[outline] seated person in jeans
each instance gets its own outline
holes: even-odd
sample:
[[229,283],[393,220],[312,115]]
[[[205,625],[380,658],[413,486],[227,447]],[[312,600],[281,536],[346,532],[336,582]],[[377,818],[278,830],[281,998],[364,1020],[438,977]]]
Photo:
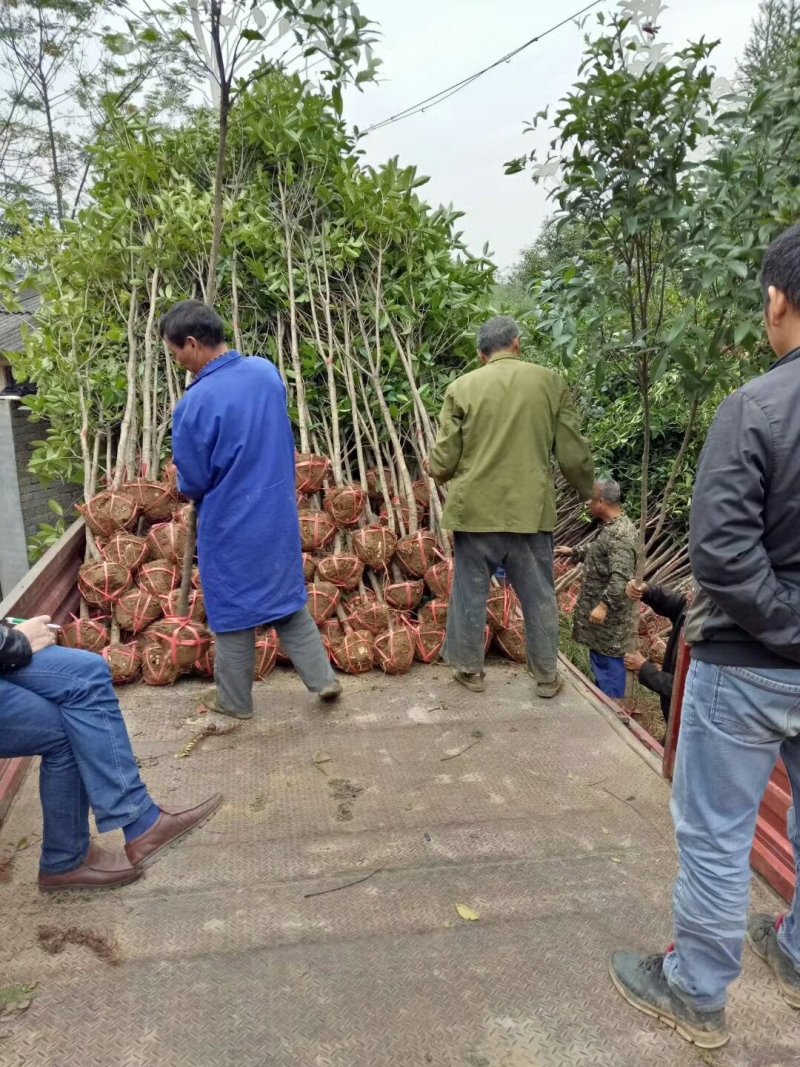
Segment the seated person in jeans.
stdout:
[[670,620],[673,625],[667,642],[663,663],[660,668],[657,664],[648,660],[638,651],[627,653],[624,659],[626,669],[636,672],[641,683],[647,688],[659,694],[662,714],[668,722],[674,679],[674,673],[680,641],[687,613],[691,604],[691,595],[661,586],[632,580],[627,584],[626,593],[630,599],[643,602],[657,614]]
[[615,481],[604,478],[595,484],[593,497],[589,504],[590,515],[601,524],[600,533],[586,548],[557,547],[556,555],[569,557],[575,563],[584,562],[584,572],[580,595],[574,613],[574,639],[589,648],[591,665],[597,686],[611,698],[621,698],[625,696],[626,671],[623,659],[624,649],[629,646],[632,626],[631,605],[625,595],[626,584],[634,576],[636,561],[636,529],[622,510],[620,485]]
[[[43,812],[43,840],[38,883],[42,890],[111,888],[137,880],[160,851],[203,823],[220,807],[223,797],[218,793],[192,809],[173,812],[159,807],[151,798],[140,777],[107,663],[100,655],[54,646],[54,634],[45,615],[10,628],[0,624],[0,759],[41,755],[40,794]],[[90,843],[89,810],[91,806],[100,833],[122,828],[125,839],[125,854],[108,852]]]

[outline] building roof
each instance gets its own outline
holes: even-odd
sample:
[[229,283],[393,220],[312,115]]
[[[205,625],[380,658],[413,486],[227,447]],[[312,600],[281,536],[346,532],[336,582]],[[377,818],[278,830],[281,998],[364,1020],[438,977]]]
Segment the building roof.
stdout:
[[19,352],[23,348],[21,328],[23,323],[31,323],[41,302],[41,296],[33,290],[26,290],[18,295],[21,312],[9,312],[0,305],[0,363],[7,363],[4,356],[5,352]]

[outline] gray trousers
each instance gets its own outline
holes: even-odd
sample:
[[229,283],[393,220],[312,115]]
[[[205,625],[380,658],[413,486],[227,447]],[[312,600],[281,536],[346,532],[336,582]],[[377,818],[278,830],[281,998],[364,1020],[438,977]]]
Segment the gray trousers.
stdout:
[[[252,692],[254,678],[256,629],[216,633],[215,680],[219,703],[228,710],[251,712],[253,708]],[[283,647],[308,690],[318,693],[335,678],[318,629],[306,606],[293,614],[270,623],[275,629]]]
[[554,584],[553,561],[553,537],[551,533],[524,534],[454,532],[455,560],[454,584],[448,612],[445,658],[451,666],[466,673],[477,674],[483,670],[487,599],[491,578],[501,566],[520,600],[526,628],[528,669],[538,681],[553,681],[557,673],[558,633],[558,610]]

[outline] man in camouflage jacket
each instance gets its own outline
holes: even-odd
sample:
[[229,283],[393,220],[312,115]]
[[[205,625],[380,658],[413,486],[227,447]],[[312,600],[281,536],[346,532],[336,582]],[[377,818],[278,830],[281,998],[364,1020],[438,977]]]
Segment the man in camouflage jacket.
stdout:
[[589,648],[592,668],[597,686],[611,698],[622,698],[625,692],[626,673],[623,656],[630,643],[632,616],[630,602],[626,596],[626,585],[635,573],[637,533],[634,526],[622,510],[620,502],[620,487],[614,480],[603,480],[596,483],[589,509],[592,516],[603,524],[598,536],[584,549],[556,548],[556,554],[568,556],[572,561],[585,563],[581,594],[574,613],[574,638]]

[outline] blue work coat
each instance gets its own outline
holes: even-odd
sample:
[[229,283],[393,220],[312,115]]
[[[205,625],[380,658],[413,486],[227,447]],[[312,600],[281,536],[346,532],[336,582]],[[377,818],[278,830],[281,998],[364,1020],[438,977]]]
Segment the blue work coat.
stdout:
[[286,390],[275,365],[260,357],[243,358],[237,351],[231,351],[202,368],[175,409],[173,417],[173,454],[179,473],[179,490],[196,503],[198,520],[198,557],[209,625],[217,633],[251,628],[293,614],[307,602],[295,490],[295,447],[286,405]]

